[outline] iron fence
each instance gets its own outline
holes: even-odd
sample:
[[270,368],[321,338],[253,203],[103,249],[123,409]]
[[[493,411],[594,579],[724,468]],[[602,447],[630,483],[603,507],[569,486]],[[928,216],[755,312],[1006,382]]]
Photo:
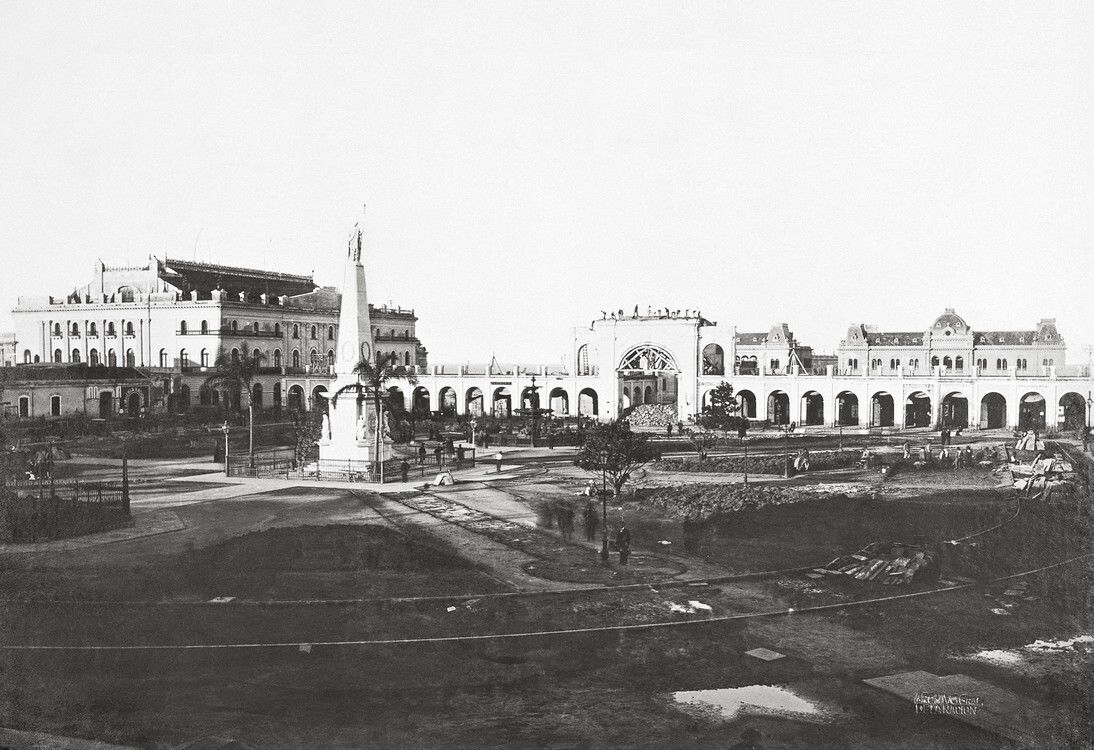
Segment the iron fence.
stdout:
[[361,483],[399,482],[406,481],[433,475],[440,471],[473,468],[477,463],[474,449],[464,448],[462,452],[447,454],[428,453],[424,456],[414,455],[389,459],[383,462],[369,461],[323,459],[299,462],[294,456],[280,455],[230,456],[227,469],[228,476],[254,478],[279,478],[299,480],[352,482]]

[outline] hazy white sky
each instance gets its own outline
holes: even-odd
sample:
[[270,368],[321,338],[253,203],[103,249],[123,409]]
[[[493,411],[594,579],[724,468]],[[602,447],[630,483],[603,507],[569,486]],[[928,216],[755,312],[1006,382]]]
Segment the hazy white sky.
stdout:
[[367,263],[371,299],[415,307],[432,361],[560,360],[572,327],[600,316],[601,309],[696,308],[719,323],[756,331],[782,320],[819,351],[830,352],[853,321],[899,330],[924,329],[945,306],[953,306],[976,328],[1031,328],[1040,317],[1056,317],[1076,362],[1094,333],[1089,303],[1094,261],[1094,3],[878,3],[561,3],[83,3],[4,0],[0,12],[0,300],[9,308],[20,294],[63,293],[85,281],[93,260],[121,261],[156,254],[316,274],[320,283],[338,283],[346,237],[367,201]]

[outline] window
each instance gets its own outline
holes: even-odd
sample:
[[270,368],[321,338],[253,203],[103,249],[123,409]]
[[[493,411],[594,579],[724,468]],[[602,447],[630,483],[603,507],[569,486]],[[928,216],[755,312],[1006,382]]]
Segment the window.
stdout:
[[282,395],[281,384],[279,381],[275,381],[273,388],[273,402],[276,407],[280,407],[282,402]]
[[900,360],[895,358],[890,360],[889,367],[891,370],[895,370],[900,367]]
[[979,357],[976,361],[976,367],[982,370],[986,370],[988,366],[987,360]]
[[161,349],[159,353],[159,365],[162,369],[168,367],[168,354],[165,349]]
[[79,325],[76,323],[71,323],[71,335],[77,338],[80,334]]
[[311,325],[310,336],[312,340],[316,340],[318,338],[317,334],[318,330],[316,325]]
[[71,362],[75,363],[79,363],[81,361],[81,357],[79,349],[73,348],[71,355]]
[[53,362],[57,363],[61,363],[63,357],[61,349],[58,348],[54,350]]
[[847,360],[847,365],[850,370],[854,370],[858,369],[858,362],[857,358],[851,358]]
[[280,349],[275,349],[273,353],[273,365],[277,368],[281,368],[282,362],[282,357]]
[[61,326],[58,322],[54,326],[54,331],[53,335],[58,337],[62,336]]
[[207,349],[202,349],[200,353],[200,366],[205,368],[209,367],[209,353]]
[[915,371],[919,368],[920,362],[918,358],[914,358],[909,361],[909,365],[912,370]]
[[208,321],[203,319],[200,324],[200,332],[203,334],[208,334],[209,330]]
[[112,337],[116,336],[116,332],[115,325],[112,321],[107,324],[107,330],[106,335]]
[[30,417],[30,397],[25,395],[19,397],[19,417]]
[[97,326],[95,322],[90,322],[88,325],[88,336],[97,336]]
[[181,368],[189,368],[190,366],[187,350],[184,348],[180,350],[179,360]]
[[58,395],[52,395],[50,399],[50,416],[61,416],[61,397]]
[[187,335],[188,331],[187,326],[187,321],[180,321],[179,327],[179,331],[180,335]]
[[112,368],[117,366],[117,354],[113,350],[109,350],[107,356],[108,366]]
[[1008,362],[1006,358],[997,359],[996,366],[997,370],[1004,371],[1008,370]]
[[773,359],[769,362],[771,371],[777,371],[780,366],[780,361],[777,359]]
[[260,358],[263,356],[261,351],[257,348],[253,350],[252,357],[256,365],[260,362]]
[[335,362],[335,356],[333,350],[328,350],[327,355],[327,362],[328,366],[333,367]]
[[327,333],[327,337],[328,341],[335,339],[334,330],[334,326],[332,325],[328,326]]
[[281,337],[282,331],[281,325],[279,322],[274,324],[273,332],[276,337]]
[[405,352],[404,355],[404,364],[409,367],[411,364],[411,356],[409,352]]
[[941,364],[940,363],[939,357],[935,356],[933,356],[931,360],[931,366],[932,368],[937,367]]
[[231,331],[234,333],[238,331],[238,321],[232,319],[231,324]]
[[32,355],[29,349],[25,349],[24,352],[24,364],[30,364],[32,360],[31,359]]
[[240,353],[238,348],[233,348],[230,353],[231,361],[234,362],[238,362],[240,358]]
[[134,330],[134,326],[132,321],[126,323],[126,336],[135,336]]
[[292,335],[293,339],[299,339],[300,337],[299,324],[293,324]]
[[300,368],[300,353],[298,349],[294,349],[292,353],[292,366],[295,370]]
[[121,302],[134,302],[134,290],[130,287],[123,287],[119,289],[120,298]]
[[125,356],[126,366],[131,368],[136,366],[135,354],[133,349],[128,349]]
[[953,365],[953,361],[950,356],[943,357],[942,363],[943,367],[947,369],[952,369]]
[[100,362],[99,354],[97,349],[92,348],[89,353],[89,364],[94,367],[98,366]]
[[260,331],[259,321],[254,321],[253,324],[253,332],[257,335]]
[[954,365],[956,370],[963,371],[964,367],[964,361],[963,356],[957,356],[954,361]]

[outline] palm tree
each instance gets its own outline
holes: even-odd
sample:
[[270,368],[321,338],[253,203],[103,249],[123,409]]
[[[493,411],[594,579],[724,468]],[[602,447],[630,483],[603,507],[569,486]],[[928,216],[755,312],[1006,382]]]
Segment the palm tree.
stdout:
[[234,349],[231,354],[221,349],[218,353],[214,363],[213,372],[205,381],[204,386],[210,388],[227,388],[230,393],[237,390],[247,394],[249,436],[249,450],[250,462],[253,467],[254,459],[254,428],[253,424],[254,408],[252,393],[253,384],[263,361],[267,358],[258,349],[250,353],[248,344],[245,340],[240,346],[241,353]]
[[379,466],[379,478],[383,482],[383,463],[381,458],[382,435],[384,422],[385,384],[391,379],[404,379],[412,386],[418,384],[414,374],[404,366],[397,364],[397,354],[392,352],[375,363],[368,356],[363,357],[354,365],[352,372],[358,376],[358,382],[344,386],[333,395],[334,401],[343,392],[353,390],[359,394],[363,393],[370,397],[376,410],[377,420],[375,455]]

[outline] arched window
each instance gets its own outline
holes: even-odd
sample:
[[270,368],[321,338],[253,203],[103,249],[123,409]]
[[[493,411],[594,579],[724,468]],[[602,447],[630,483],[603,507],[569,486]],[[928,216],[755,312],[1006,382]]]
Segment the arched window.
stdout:
[[89,352],[89,362],[90,366],[97,367],[100,363],[99,355],[98,350],[93,348]]
[[61,416],[61,399],[60,395],[52,395],[50,399],[50,416]]
[[588,351],[588,345],[583,345],[578,349],[577,356],[577,375],[589,375],[590,371]]
[[80,332],[78,323],[71,323],[71,335],[77,338],[80,334]]
[[24,364],[30,364],[32,360],[31,359],[32,355],[30,350],[26,349],[24,352]]
[[334,350],[328,350],[326,357],[328,366],[333,367],[335,359]]
[[937,367],[940,365],[940,361],[938,356],[933,356],[931,359],[931,366],[932,368]]
[[112,321],[107,324],[107,330],[106,335],[110,337],[116,336],[116,330],[115,325]]
[[162,369],[168,367],[168,354],[166,349],[161,349],[159,353],[159,365]]
[[282,357],[280,349],[275,349],[273,353],[273,366],[277,368],[281,368],[282,364]]
[[955,369],[961,371],[964,369],[964,361],[963,356],[956,356],[954,363]]
[[134,329],[134,325],[132,321],[128,321],[126,325],[126,336],[134,336],[135,334]]
[[81,360],[80,350],[75,348],[71,351],[71,362],[75,363],[79,363]]
[[203,319],[200,324],[200,330],[201,334],[208,334],[209,330],[208,321]]
[[329,325],[327,331],[327,337],[328,341],[334,340],[335,336],[334,330],[335,330],[333,325]]
[[126,286],[119,289],[120,301],[124,303],[125,302],[134,302],[134,290],[130,287]]
[[233,348],[230,353],[231,361],[234,362],[238,362],[240,358],[240,353],[238,348]]
[[404,365],[409,367],[411,364],[411,356],[409,352],[405,352],[404,355]]
[[30,397],[25,395],[19,397],[19,417],[30,417]]
[[1005,371],[1008,369],[1008,361],[1006,358],[1002,358],[1004,359],[1001,359],[1001,365],[998,369]]
[[131,368],[136,366],[136,362],[135,355],[133,349],[128,349],[125,356],[126,362],[126,366]]
[[292,330],[292,336],[295,340],[300,338],[299,324],[294,323]]
[[63,361],[63,357],[62,350],[58,348],[54,351],[54,363],[60,363]]
[[207,349],[202,349],[200,353],[200,366],[205,368],[209,367],[209,353]]
[[780,366],[780,359],[771,359],[769,365],[770,363],[770,371],[777,371]]
[[254,321],[253,324],[253,332],[257,335],[260,331],[259,321]]
[[97,324],[93,321],[88,324],[88,336],[97,336]]
[[281,337],[282,333],[282,329],[281,324],[278,322],[274,324],[273,332],[276,337]]
[[312,340],[315,340],[319,337],[317,336],[318,330],[316,324],[311,326],[310,336]]
[[252,358],[256,364],[259,362],[262,356],[262,352],[257,348],[255,348],[252,354]]
[[953,365],[953,362],[950,356],[945,356],[942,361],[942,365],[947,369],[952,369]]
[[108,367],[112,368],[117,367],[117,355],[115,351],[109,350],[107,354],[107,361]]
[[300,369],[300,353],[298,349],[294,349],[292,353],[292,368],[296,369]]
[[179,360],[181,368],[189,368],[190,364],[187,351],[185,348],[180,350]]
[[187,327],[187,322],[184,320],[179,322],[179,335],[187,335],[188,332]]
[[60,323],[55,323],[54,328],[54,334],[52,335],[59,337],[63,335],[62,332]]
[[234,333],[238,331],[238,321],[232,319],[231,324],[231,331]]
[[309,359],[309,365],[317,365],[319,362],[319,358],[318,351],[313,347],[310,352]]

